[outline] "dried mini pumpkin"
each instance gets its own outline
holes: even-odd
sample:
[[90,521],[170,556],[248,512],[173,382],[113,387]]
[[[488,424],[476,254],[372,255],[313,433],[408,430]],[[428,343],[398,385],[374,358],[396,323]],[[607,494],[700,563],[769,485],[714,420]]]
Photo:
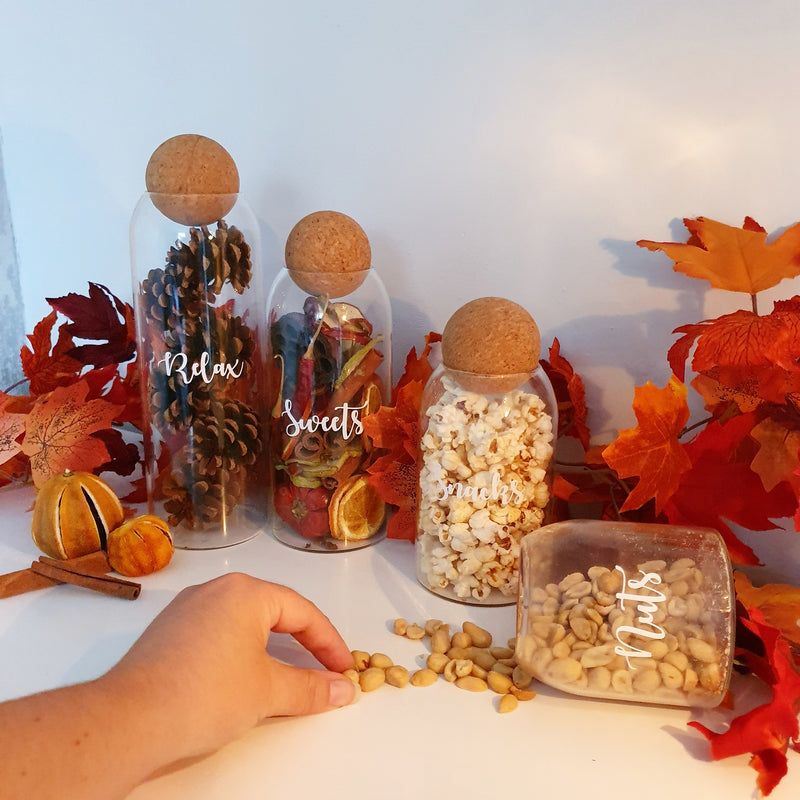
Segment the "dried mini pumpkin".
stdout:
[[108,484],[93,473],[68,470],[50,478],[39,488],[34,506],[32,524],[32,535],[35,545],[46,554],[54,558],[65,559],[77,557],[106,548],[107,534],[124,520],[122,505],[117,496]]
[[145,514],[127,521],[112,530],[108,537],[107,551],[109,564],[116,572],[129,577],[135,577],[150,574],[165,567],[170,561],[174,551],[174,546],[169,526],[165,521],[154,515]]

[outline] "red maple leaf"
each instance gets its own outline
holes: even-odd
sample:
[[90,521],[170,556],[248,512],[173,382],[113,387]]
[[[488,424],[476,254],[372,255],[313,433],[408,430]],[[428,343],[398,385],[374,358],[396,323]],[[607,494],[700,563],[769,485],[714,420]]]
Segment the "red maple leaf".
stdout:
[[558,435],[575,437],[586,451],[590,447],[590,433],[587,423],[587,410],[583,380],[575,372],[569,361],[560,354],[560,342],[555,338],[549,350],[549,360],[542,360],[541,364],[552,384],[556,398],[558,411]]
[[663,390],[649,382],[635,390],[633,408],[639,424],[636,428],[622,431],[616,440],[603,451],[603,458],[621,477],[638,476],[639,480],[623,504],[621,511],[636,509],[654,497],[658,514],[676,490],[683,474],[691,467],[691,462],[678,438],[689,417],[686,387],[673,376]]
[[127,362],[134,357],[136,350],[136,341],[133,311],[132,307],[116,298],[104,285],[89,282],[89,297],[71,293],[61,298],[47,298],[48,304],[72,321],[62,326],[64,331],[73,337],[103,343],[99,344],[86,344],[74,347],[67,354],[82,364],[97,367]]
[[777,629],[767,624],[758,608],[749,608],[748,613],[749,619],[741,619],[742,623],[763,641],[764,657],[758,656],[748,650],[740,654],[752,671],[770,686],[772,693],[771,700],[733,719],[727,731],[718,734],[694,720],[688,724],[702,733],[710,741],[712,757],[716,760],[748,753],[752,754],[750,765],[758,772],[757,785],[763,796],[769,795],[788,770],[786,755],[789,747],[800,752],[797,742],[800,737],[797,718],[800,711],[800,674],[795,668],[788,644]]
[[679,327],[673,332],[685,334],[672,345],[668,353],[668,360],[674,373],[682,379],[686,360],[693,344],[697,343],[691,366],[695,372],[702,373],[716,367],[747,367],[777,365],[787,369],[797,365],[797,358],[800,351],[800,334],[798,330],[798,311],[790,305],[779,307],[777,303],[772,313],[762,316],[746,310],[740,310],[714,319]]
[[77,379],[83,365],[69,354],[74,347],[74,342],[68,331],[60,327],[56,343],[52,344],[52,331],[57,319],[57,313],[53,311],[36,325],[32,335],[27,336],[32,348],[25,346],[21,348],[21,362],[24,375],[29,381],[30,393],[37,396],[47,393],[60,386],[65,386]]
[[770,491],[766,491],[760,477],[750,466],[756,444],[748,437],[757,420],[753,414],[738,415],[724,423],[717,421],[711,422],[684,448],[692,466],[682,476],[678,487],[663,509],[670,523],[713,527],[718,530],[725,540],[732,560],[736,563],[756,565],[760,563],[753,550],[738,539],[727,523],[731,522],[751,530],[770,530],[779,527],[771,520],[791,516],[795,510],[797,501],[790,485],[785,482],[779,483]]
[[102,440],[93,436],[94,432],[109,430],[120,407],[99,398],[87,401],[89,386],[85,380],[81,380],[68,387],[60,387],[36,402],[26,421],[26,431],[21,450],[30,458],[32,477],[37,488],[50,477],[67,469],[74,471],[92,471],[109,461],[109,452]]

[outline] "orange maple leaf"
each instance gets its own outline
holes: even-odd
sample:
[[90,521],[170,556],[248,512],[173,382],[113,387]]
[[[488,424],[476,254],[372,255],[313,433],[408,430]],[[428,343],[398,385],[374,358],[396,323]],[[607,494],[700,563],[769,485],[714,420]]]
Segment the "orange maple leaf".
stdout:
[[71,386],[58,388],[36,402],[26,420],[22,451],[29,457],[34,484],[38,487],[50,477],[67,469],[74,471],[91,471],[109,461],[109,453],[104,443],[90,434],[111,428],[112,423],[121,407],[110,403],[100,398],[86,401],[90,385],[82,379]]
[[673,374],[664,389],[659,389],[650,382],[635,389],[633,408],[639,425],[635,428],[622,431],[615,441],[603,450],[603,459],[622,477],[640,476],[640,480],[625,500],[621,512],[639,508],[651,498],[655,498],[657,514],[678,488],[681,475],[691,467],[691,462],[678,438],[690,415],[687,403],[687,388]]
[[0,392],[0,464],[5,463],[23,450],[18,439],[25,429],[25,420],[28,414],[22,413],[16,413],[8,409],[9,404],[13,407],[13,399]]
[[800,275],[800,222],[789,228],[772,242],[768,244],[766,231],[750,217],[746,218],[741,229],[703,217],[682,220],[690,235],[686,243],[658,242],[640,239],[636,244],[652,251],[662,251],[674,261],[674,270],[692,277],[708,280],[713,287],[752,295],[775,286],[782,280]]
[[[786,426],[767,417],[752,428],[750,435],[760,444],[758,452],[751,462],[751,468],[760,476],[765,489],[770,492],[777,484],[791,476],[800,466],[800,430],[787,430]],[[800,480],[795,481],[800,485]]]
[[30,380],[30,391],[32,395],[42,395],[57,387],[73,382],[82,370],[82,364],[67,354],[74,348],[74,342],[69,332],[63,327],[59,327],[57,342],[52,344],[51,336],[58,314],[54,311],[35,325],[33,334],[28,336],[32,349],[24,345],[21,349],[21,363],[25,376]]
[[734,583],[737,597],[746,608],[755,607],[760,610],[768,624],[778,629],[786,639],[800,646],[800,587],[784,584],[766,584],[760,587],[754,587],[748,577],[744,573],[734,571]]

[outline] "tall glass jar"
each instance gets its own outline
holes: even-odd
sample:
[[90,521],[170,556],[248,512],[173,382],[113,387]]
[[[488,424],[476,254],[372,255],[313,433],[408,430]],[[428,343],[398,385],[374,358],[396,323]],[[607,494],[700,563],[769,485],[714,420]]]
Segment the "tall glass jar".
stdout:
[[[267,344],[263,319],[264,290],[261,278],[259,233],[256,219],[242,195],[168,195],[145,192],[136,207],[131,224],[133,287],[144,424],[144,470],[150,513],[158,513],[170,522],[176,547],[191,549],[218,548],[248,540],[265,528],[267,515],[263,353]],[[172,208],[217,208],[224,216],[209,224],[187,225],[165,216],[179,217]]]
[[[277,541],[305,551],[331,552],[356,549],[374,543],[384,537],[385,504],[368,482],[367,468],[373,455],[370,443],[363,431],[362,419],[388,402],[391,386],[391,312],[389,299],[380,277],[371,269],[341,273],[326,271],[324,275],[283,268],[273,283],[268,299],[270,352],[268,374],[270,409],[270,458],[272,470],[272,528]],[[337,286],[356,287],[341,296],[320,289]]]
[[470,604],[505,605],[516,603],[519,577],[520,542],[524,536],[546,523],[551,496],[554,437],[557,430],[557,410],[552,385],[540,366],[531,372],[508,375],[480,375],[453,369],[442,363],[431,376],[422,396],[420,474],[416,552],[417,578],[422,585],[440,596]]

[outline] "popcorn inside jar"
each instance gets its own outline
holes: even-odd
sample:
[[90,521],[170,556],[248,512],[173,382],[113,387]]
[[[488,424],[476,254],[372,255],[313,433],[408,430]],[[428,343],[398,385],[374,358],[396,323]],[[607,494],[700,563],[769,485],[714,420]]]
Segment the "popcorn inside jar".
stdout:
[[[556,424],[553,391],[545,374],[538,365],[539,336],[532,318],[516,304],[497,298],[483,298],[458,310],[445,329],[442,345],[443,363],[431,376],[422,399],[420,474],[416,551],[418,579],[423,586],[442,596],[468,603],[497,605],[516,603],[519,571],[520,540],[544,524],[551,496],[551,467]],[[481,338],[472,343],[470,333],[480,330]]]
[[732,669],[735,619],[731,567],[723,538],[712,529],[592,520],[577,520],[549,525],[522,541],[520,590],[517,620],[516,656],[519,664],[544,683],[572,694],[598,698],[683,706],[714,707],[725,697]]

